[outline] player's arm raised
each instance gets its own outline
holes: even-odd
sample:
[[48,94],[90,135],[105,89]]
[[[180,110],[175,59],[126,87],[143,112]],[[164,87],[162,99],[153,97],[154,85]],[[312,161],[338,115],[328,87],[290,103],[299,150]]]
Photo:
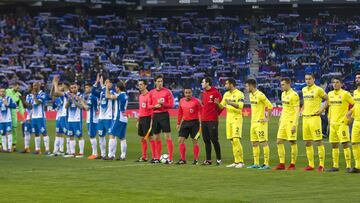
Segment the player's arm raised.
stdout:
[[73,101],[73,97],[71,94],[70,97],[67,101],[65,105],[65,108],[68,108],[70,105],[72,99]]
[[17,107],[16,105],[11,98],[6,99],[4,101],[4,105],[9,108],[14,109]]
[[37,105],[38,105],[44,102],[46,98],[46,97],[45,93],[41,92],[43,93],[36,95],[35,93],[34,96],[34,100]]
[[51,97],[57,97],[64,96],[64,92],[59,91],[59,85],[58,87],[59,78],[58,76],[54,76],[53,81],[53,85],[52,90],[54,90],[50,93],[51,95]]
[[84,103],[82,98],[78,96],[75,96],[75,99],[73,101],[75,105],[77,108],[84,109],[84,107],[83,103]]
[[116,100],[117,98],[117,96],[110,93],[110,90],[108,85],[106,85],[106,93],[105,97],[108,99],[112,100]]

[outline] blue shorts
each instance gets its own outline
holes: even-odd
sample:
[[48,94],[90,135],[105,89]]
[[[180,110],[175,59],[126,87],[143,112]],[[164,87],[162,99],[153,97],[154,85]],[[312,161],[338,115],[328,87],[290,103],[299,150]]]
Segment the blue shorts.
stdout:
[[26,132],[27,133],[31,134],[31,125],[30,121],[26,120],[22,125],[22,129],[25,135]]
[[12,131],[12,122],[7,122],[5,123],[0,123],[0,135],[4,136],[8,134]]
[[90,138],[94,138],[96,137],[97,129],[97,123],[86,123],[86,125],[88,130],[88,134]]
[[79,138],[82,137],[82,123],[80,122],[68,122],[67,132],[67,136],[71,137],[75,136]]
[[46,127],[46,122],[44,118],[37,118],[35,119],[31,119],[31,133],[37,135],[41,135],[39,134],[45,135],[47,134]]
[[56,120],[56,133],[59,134],[66,134],[67,132],[67,118],[65,117],[60,117],[59,120]]
[[107,133],[110,133],[110,129],[112,124],[112,120],[100,120],[99,118],[97,128],[99,136],[102,137],[106,136]]
[[119,138],[120,139],[124,139],[125,137],[127,125],[127,123],[118,121],[119,120],[114,120],[111,127],[110,132],[109,134],[113,136],[115,136]]

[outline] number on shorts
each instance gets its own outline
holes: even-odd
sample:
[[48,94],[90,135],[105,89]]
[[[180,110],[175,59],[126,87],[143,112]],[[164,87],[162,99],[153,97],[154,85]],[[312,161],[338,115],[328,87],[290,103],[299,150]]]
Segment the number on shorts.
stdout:
[[342,131],[342,136],[345,137],[346,137],[346,132],[344,131]]
[[264,131],[258,131],[260,137],[264,137]]
[[315,130],[316,135],[320,135],[320,129],[316,129],[318,130]]

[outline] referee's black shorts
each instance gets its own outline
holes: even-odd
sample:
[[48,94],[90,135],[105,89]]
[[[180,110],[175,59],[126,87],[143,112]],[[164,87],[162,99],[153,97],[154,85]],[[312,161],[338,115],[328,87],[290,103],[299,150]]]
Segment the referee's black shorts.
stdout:
[[[142,137],[145,137],[150,127],[151,121],[151,116],[147,116],[145,117],[141,117],[139,118],[138,131],[138,135]],[[152,136],[152,132],[150,132],[150,136]]]
[[179,133],[179,137],[183,137],[187,139],[189,136],[189,135],[194,139],[199,130],[200,124],[199,120],[191,120],[189,121],[183,121],[180,128]]
[[170,121],[169,113],[168,112],[165,112],[161,113],[154,113],[153,117],[153,121],[152,130],[154,134],[158,134],[162,132],[166,133],[170,133],[171,132]]

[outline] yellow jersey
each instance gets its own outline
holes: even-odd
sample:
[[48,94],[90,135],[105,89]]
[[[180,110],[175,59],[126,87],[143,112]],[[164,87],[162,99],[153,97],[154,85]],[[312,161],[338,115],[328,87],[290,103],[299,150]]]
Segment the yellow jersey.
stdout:
[[[222,106],[227,109],[227,114],[226,119],[229,121],[234,120],[234,118],[242,118],[242,111],[244,104],[244,95],[240,90],[236,89],[235,90],[231,92],[229,91],[226,92],[223,97],[222,101],[220,102],[221,106]],[[236,108],[231,105],[227,105],[226,99],[227,100],[229,100],[238,104],[239,108]]]
[[349,109],[349,105],[353,105],[354,104],[354,100],[348,91],[346,91],[342,89],[338,90],[334,90],[328,93],[329,101],[329,111],[328,115],[330,122],[330,124],[340,124],[347,123],[348,121],[346,117],[346,115]]
[[298,94],[292,89],[288,90],[290,91],[286,91],[282,92],[281,98],[282,104],[282,111],[280,120],[288,121],[292,121],[297,125],[299,109],[300,107],[300,100]]
[[322,98],[326,95],[325,91],[321,88],[314,84],[313,86],[309,87],[305,87],[302,89],[304,105],[303,103],[303,115],[306,116],[311,116],[315,115],[317,111],[321,110]]
[[268,99],[261,91],[257,90],[253,93],[250,93],[251,112],[251,122],[259,122],[259,120],[265,119],[265,108],[272,109],[273,107],[271,103]]
[[360,90],[356,89],[357,90],[354,90],[353,96],[355,103],[355,104],[352,109],[353,115],[352,113],[352,117],[353,117],[355,121],[360,121]]

